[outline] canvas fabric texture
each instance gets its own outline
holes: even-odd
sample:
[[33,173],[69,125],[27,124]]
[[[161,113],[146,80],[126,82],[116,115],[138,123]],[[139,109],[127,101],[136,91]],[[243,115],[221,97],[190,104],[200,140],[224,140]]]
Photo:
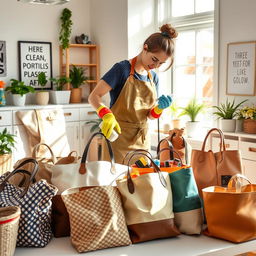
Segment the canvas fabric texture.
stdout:
[[[203,189],[203,195],[206,219],[207,221],[207,229],[204,234],[215,237],[230,241],[235,243],[239,243],[255,239],[256,237],[256,184],[242,184],[242,180],[250,181],[247,178],[239,174],[232,177],[227,188],[216,186],[207,187]],[[230,184],[235,180],[235,185]]]
[[68,211],[70,219],[71,229],[71,242],[78,252],[86,252],[113,247],[130,245],[131,242],[125,221],[120,195],[116,187],[108,186],[96,186],[92,187],[72,188],[65,191],[61,195]]

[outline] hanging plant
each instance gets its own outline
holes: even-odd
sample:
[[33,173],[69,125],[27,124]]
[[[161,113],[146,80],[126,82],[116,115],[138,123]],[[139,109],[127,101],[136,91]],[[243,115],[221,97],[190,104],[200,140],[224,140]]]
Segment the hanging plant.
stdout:
[[59,38],[60,43],[63,49],[65,49],[69,47],[69,44],[71,33],[73,23],[71,19],[72,13],[68,8],[64,8],[66,9],[63,9],[62,14],[60,18],[61,22],[61,28]]

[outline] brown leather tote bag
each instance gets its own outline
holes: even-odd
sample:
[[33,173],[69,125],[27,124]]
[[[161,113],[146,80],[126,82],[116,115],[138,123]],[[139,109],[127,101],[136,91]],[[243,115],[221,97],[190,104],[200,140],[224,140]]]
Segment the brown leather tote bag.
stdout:
[[[202,189],[206,187],[213,186],[227,186],[229,181],[232,176],[238,173],[242,173],[241,155],[239,150],[226,150],[224,136],[223,132],[217,128],[212,128],[207,134],[204,140],[201,150],[192,149],[191,163],[198,188],[200,194],[202,197]],[[209,136],[213,132],[218,132],[220,136],[220,147],[218,152],[214,152],[211,150],[205,151],[206,142]]]

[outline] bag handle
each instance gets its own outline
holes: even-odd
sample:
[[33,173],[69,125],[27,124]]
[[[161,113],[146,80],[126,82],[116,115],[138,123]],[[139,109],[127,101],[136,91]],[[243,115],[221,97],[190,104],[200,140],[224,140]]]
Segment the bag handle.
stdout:
[[115,164],[113,151],[111,145],[109,141],[104,135],[104,134],[100,132],[97,132],[92,135],[87,144],[83,153],[79,170],[80,175],[81,174],[85,174],[86,172],[86,161],[89,150],[89,147],[92,141],[95,136],[100,135],[104,138],[107,144],[108,149],[110,157],[111,169],[112,170],[110,170],[112,174],[115,174],[116,172],[114,162]]
[[138,152],[144,152],[148,154],[151,158],[153,158],[151,153],[149,151],[142,149],[138,149],[134,150],[127,152],[122,162],[123,166],[125,163],[125,159],[126,161],[127,157],[133,153]]
[[[163,139],[159,141],[161,142],[158,143],[157,150],[157,155],[159,155],[159,156],[158,158],[161,159],[159,157],[160,157],[159,150],[160,152],[160,147],[162,142],[166,141],[168,144],[169,148],[172,148],[173,150],[173,145],[171,141],[166,138]],[[173,151],[170,150],[170,160],[173,159],[174,159]]]
[[[29,181],[25,187],[24,188],[24,189],[19,196],[21,198],[26,194],[28,190],[31,183],[35,180],[35,176],[37,173],[39,168],[38,167],[38,163],[35,159],[31,158],[29,158],[20,163],[12,172],[7,175],[0,185],[0,192],[2,192],[7,183],[9,179],[17,173],[20,173],[27,174],[30,176]],[[20,168],[28,163],[33,163],[34,165],[34,167],[31,173],[25,170],[21,169]]]
[[128,161],[127,181],[127,186],[130,193],[133,194],[135,190],[134,184],[131,177],[130,170],[129,166],[130,164],[131,159],[136,155],[143,155],[147,157],[149,159],[154,170],[154,172],[158,173],[161,184],[165,187],[167,186],[166,180],[164,178],[162,173],[160,169],[148,155],[144,153],[139,152],[135,152],[130,157]]
[[216,128],[213,128],[209,130],[206,136],[202,145],[202,147],[201,151],[205,151],[205,148],[207,139],[212,132],[217,131],[219,133],[220,137],[220,149],[219,151],[221,152],[223,148],[223,151],[226,151],[226,148],[224,139],[224,135],[222,131],[220,129]]
[[174,156],[174,152],[176,154],[180,161],[182,166],[184,165],[182,161],[182,159],[179,153],[172,148],[164,148],[162,149],[161,149],[157,155],[157,158],[160,159],[160,153],[164,151],[168,151],[166,150],[172,151],[172,152]]
[[45,146],[49,151],[51,155],[51,159],[50,159],[54,165],[57,161],[57,159],[54,154],[52,150],[49,145],[48,145],[45,143],[38,143],[33,149],[32,153],[32,157],[36,159],[38,158],[37,155],[38,152],[41,146]]
[[240,193],[242,189],[243,180],[245,180],[250,184],[251,184],[250,180],[245,176],[241,174],[237,174],[233,175],[230,179],[228,183],[228,190],[232,189],[233,187],[233,185],[235,185],[235,189],[237,193]]

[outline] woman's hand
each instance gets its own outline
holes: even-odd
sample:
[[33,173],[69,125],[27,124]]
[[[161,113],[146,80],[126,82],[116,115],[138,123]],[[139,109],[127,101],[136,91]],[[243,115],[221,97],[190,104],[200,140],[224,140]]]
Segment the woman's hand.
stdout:
[[158,107],[159,109],[163,109],[167,108],[171,105],[172,101],[172,100],[171,96],[167,95],[168,96],[163,95],[159,97],[158,102]]

